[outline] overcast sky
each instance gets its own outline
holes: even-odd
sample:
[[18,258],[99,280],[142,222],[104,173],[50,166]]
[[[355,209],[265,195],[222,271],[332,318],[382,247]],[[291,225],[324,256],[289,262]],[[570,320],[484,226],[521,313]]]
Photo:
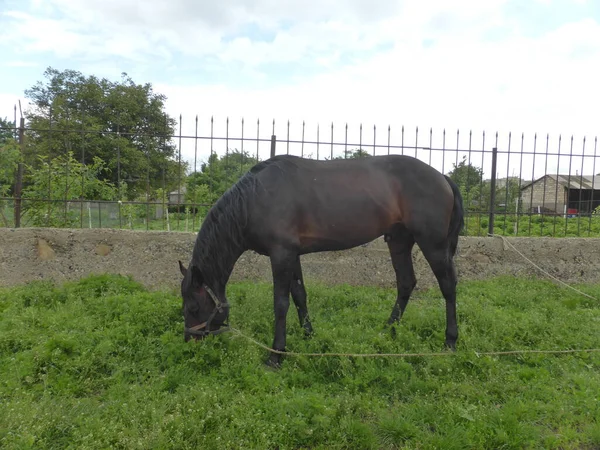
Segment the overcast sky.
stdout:
[[[583,149],[583,136],[587,136],[585,152],[591,156],[600,126],[600,2],[595,0],[302,0],[230,0],[226,1],[159,0],[0,0],[0,116],[12,119],[15,101],[24,100],[23,91],[43,79],[42,73],[49,65],[59,70],[71,69],[117,80],[125,71],[138,83],[151,82],[157,92],[166,94],[168,112],[175,117],[182,113],[184,133],[194,133],[194,116],[199,115],[200,134],[207,134],[211,115],[215,118],[215,134],[224,135],[225,117],[230,118],[230,136],[239,136],[241,118],[246,119],[245,136],[256,136],[256,120],[261,119],[261,138],[270,134],[274,118],[277,138],[286,138],[288,118],[292,138],[300,138],[302,120],[306,121],[306,139],[316,139],[316,125],[320,123],[319,138],[329,143],[333,121],[335,142],[344,140],[344,125],[348,123],[352,141],[358,139],[358,125],[363,123],[363,142],[372,144],[375,124],[377,144],[387,143],[387,126],[391,126],[391,144],[400,144],[401,126],[406,126],[406,140],[415,143],[415,127],[419,127],[419,145],[429,145],[429,127],[433,128],[434,145],[442,145],[442,129],[447,131],[446,147],[456,147],[456,132],[460,129],[460,148],[468,148],[468,132],[473,130],[473,146],[492,148],[495,132],[499,132],[499,148],[508,148],[508,131],[513,131],[512,150],[518,148],[524,131],[526,148],[532,149],[534,132],[550,136],[550,147],[555,150],[559,133],[563,134],[563,147],[574,134],[574,148]],[[194,148],[185,144],[184,155],[189,159]],[[205,156],[206,146],[201,144],[200,153]],[[329,146],[318,151],[328,154]]]

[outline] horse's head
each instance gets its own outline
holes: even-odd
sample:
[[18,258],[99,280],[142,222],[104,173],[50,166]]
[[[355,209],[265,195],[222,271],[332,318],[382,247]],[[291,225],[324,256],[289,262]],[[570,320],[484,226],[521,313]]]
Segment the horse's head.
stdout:
[[183,301],[183,313],[185,328],[184,335],[186,343],[192,338],[197,339],[201,339],[210,334],[218,334],[229,329],[226,323],[229,313],[229,304],[225,301],[221,301],[209,286],[205,282],[204,278],[199,268],[193,265],[186,269],[179,260],[180,270],[184,278],[181,283],[181,290]]

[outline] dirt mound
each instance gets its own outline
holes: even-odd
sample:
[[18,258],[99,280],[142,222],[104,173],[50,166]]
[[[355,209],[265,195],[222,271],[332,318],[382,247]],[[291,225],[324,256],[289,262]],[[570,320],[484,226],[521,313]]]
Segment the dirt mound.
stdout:
[[[112,273],[130,275],[152,289],[178,288],[181,278],[177,263],[179,259],[188,264],[197,233],[186,233],[118,230],[108,229],[59,229],[37,228],[12,229],[2,228],[0,232],[0,286],[11,286],[26,283],[33,280],[50,279],[60,281],[73,280],[95,273]],[[346,251],[304,255],[302,259],[304,275],[308,283],[316,281],[331,284],[372,285],[392,287],[396,284],[387,248],[381,238],[367,245]],[[527,257],[549,273],[568,283],[581,282],[599,282],[600,264],[600,238],[508,238],[509,242]],[[460,239],[457,260],[459,279],[483,279],[498,275],[541,276],[540,272],[499,238],[489,237],[468,237]],[[272,280],[268,258],[246,251],[237,263],[231,280]],[[419,288],[435,285],[435,279],[420,251],[415,247],[413,257]]]

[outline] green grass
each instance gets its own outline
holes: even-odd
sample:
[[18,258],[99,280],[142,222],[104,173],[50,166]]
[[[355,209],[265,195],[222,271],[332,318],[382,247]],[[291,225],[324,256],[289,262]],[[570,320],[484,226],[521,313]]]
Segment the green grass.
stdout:
[[[526,215],[504,214],[496,214],[494,222],[494,233],[507,236],[532,237],[600,237],[600,216],[576,217],[565,218],[561,216]],[[470,213],[465,219],[465,229],[464,234],[468,236],[486,236],[488,232],[489,213]]]
[[[453,356],[386,359],[287,357],[278,372],[265,367],[266,352],[232,332],[197,343],[183,343],[180,298],[173,292],[149,292],[128,278],[105,275],[59,286],[39,281],[24,287],[0,289],[0,447],[10,449],[82,449],[313,448],[514,449],[531,448],[591,449],[600,447],[600,353],[582,353],[560,355],[478,356],[475,351],[526,349],[559,349],[600,347],[600,303],[546,282],[511,278],[459,283],[459,349]],[[443,302],[437,289],[416,292],[394,338],[383,326],[395,299],[393,290],[342,286],[334,288],[309,285],[309,306],[316,334],[311,340],[303,338],[293,306],[288,317],[288,349],[301,352],[434,352],[442,348],[445,322]],[[271,289],[269,284],[242,283],[229,285],[232,325],[270,345],[273,327]],[[600,297],[600,285],[579,287],[594,297]]]

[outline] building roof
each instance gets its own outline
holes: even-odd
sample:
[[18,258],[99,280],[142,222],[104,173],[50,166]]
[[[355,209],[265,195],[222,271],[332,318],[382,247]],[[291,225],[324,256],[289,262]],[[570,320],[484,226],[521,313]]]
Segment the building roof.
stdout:
[[531,185],[539,182],[545,178],[550,178],[554,180],[559,184],[570,189],[578,190],[581,189],[587,190],[589,189],[600,190],[600,175],[592,176],[594,175],[565,175],[561,174],[557,175],[548,174],[532,182],[530,182],[522,186],[521,189],[525,189]]

